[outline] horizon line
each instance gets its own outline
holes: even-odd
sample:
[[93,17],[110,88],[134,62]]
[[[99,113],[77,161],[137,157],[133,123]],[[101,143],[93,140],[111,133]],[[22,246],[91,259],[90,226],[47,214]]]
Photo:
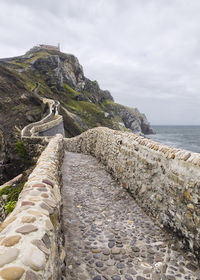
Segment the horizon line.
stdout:
[[150,123],[151,126],[200,126],[200,124],[154,124]]

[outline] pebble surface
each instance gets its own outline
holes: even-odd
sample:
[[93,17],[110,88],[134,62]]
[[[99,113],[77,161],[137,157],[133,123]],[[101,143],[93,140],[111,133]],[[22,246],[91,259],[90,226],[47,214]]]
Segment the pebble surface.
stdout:
[[200,271],[195,260],[186,258],[176,247],[172,242],[172,238],[156,226],[150,218],[146,216],[130,195],[114,181],[106,171],[102,164],[92,157],[87,155],[66,152],[63,165],[63,187],[62,191],[63,201],[63,218],[65,232],[67,264],[66,265],[66,274],[68,280],[130,280],[134,279],[139,280],[151,279],[158,280],[173,280],[177,279],[200,280]]

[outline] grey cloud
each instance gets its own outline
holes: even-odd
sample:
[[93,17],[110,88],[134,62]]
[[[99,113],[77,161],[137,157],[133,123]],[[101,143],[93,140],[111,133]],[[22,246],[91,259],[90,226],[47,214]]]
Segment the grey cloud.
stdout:
[[86,76],[91,79],[97,80],[102,88],[110,90],[116,101],[125,105],[137,107],[144,112],[152,123],[179,124],[200,124],[199,112],[200,100],[199,96],[200,88],[200,51],[199,47],[200,41],[200,0],[189,1],[173,0],[95,0],[36,0],[32,1],[22,0],[2,0],[0,4],[0,32],[1,40],[0,57],[5,57],[22,54],[34,45],[42,43],[53,44],[61,43],[61,48],[63,52],[76,54],[83,66]]

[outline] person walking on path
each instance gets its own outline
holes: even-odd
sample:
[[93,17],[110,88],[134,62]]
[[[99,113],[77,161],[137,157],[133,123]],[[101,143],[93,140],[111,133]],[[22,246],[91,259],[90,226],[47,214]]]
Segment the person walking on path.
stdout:
[[52,107],[52,111],[55,116],[56,110],[56,104],[54,103]]

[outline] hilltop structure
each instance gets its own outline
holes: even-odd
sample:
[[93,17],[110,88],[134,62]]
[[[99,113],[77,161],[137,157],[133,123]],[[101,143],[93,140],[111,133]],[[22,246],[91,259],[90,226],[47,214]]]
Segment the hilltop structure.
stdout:
[[58,46],[48,45],[44,44],[40,44],[39,46],[40,48],[49,50],[60,51],[60,45],[58,42]]

